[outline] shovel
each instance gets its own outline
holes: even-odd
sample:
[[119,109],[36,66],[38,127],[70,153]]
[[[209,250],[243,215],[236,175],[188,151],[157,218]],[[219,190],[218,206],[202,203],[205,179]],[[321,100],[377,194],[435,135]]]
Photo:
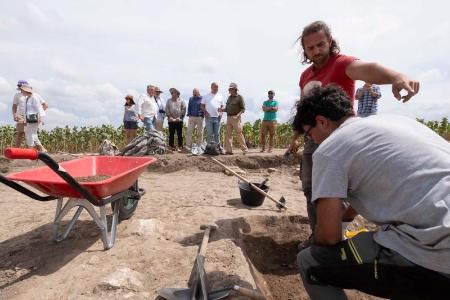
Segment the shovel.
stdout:
[[[241,287],[237,285],[234,286],[212,291],[208,295],[208,300],[217,300],[225,298],[229,296],[231,290],[236,291],[239,295],[245,296],[249,298],[258,300],[262,300],[267,299],[258,291]],[[159,296],[160,296],[168,300],[191,300],[192,289],[188,288],[162,288],[159,292]]]
[[237,177],[245,182],[250,185],[250,187],[268,198],[272,201],[276,203],[276,207],[279,209],[283,209],[282,208],[286,209],[288,208],[285,203],[286,203],[286,199],[283,195],[279,200],[277,200],[269,194],[264,191],[244,177],[238,174],[228,167],[219,161],[212,157],[210,157],[210,159]]
[[[192,292],[193,292],[191,288],[163,288],[159,290],[159,296],[164,298],[168,300],[190,300],[191,298]],[[229,289],[225,289],[227,290],[214,291],[210,293],[208,293],[208,295],[207,299],[210,300],[217,300],[225,298],[229,296]]]

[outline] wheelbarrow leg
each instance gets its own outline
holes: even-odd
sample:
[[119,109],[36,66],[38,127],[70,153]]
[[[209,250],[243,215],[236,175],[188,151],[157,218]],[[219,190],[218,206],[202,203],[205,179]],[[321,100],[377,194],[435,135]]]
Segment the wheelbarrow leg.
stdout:
[[100,222],[104,224],[100,228],[102,233],[102,241],[104,245],[104,249],[106,250],[111,248],[114,244],[115,243],[116,229],[118,221],[119,207],[118,203],[114,207],[110,232],[108,232],[107,220],[106,215],[106,207],[104,206],[100,206]]
[[[63,206],[63,198],[58,199],[58,200],[54,223],[54,236],[53,238],[55,242],[59,242],[67,238],[75,223],[84,209],[88,212],[101,231],[101,237],[103,244],[105,250],[109,249],[115,244],[116,229],[118,221],[119,205],[115,205],[114,208],[110,230],[108,230],[108,224],[106,214],[106,205],[100,206],[100,216],[96,211],[94,206],[86,199],[70,198]],[[74,206],[78,206],[78,208],[69,224],[66,227],[63,234],[59,234],[62,219]]]
[[73,227],[76,221],[79,217],[83,209],[80,205],[69,223],[66,227],[63,234],[60,235],[59,233],[61,226],[61,220],[73,207],[77,205],[69,200],[66,203],[63,208],[63,199],[59,197],[58,201],[57,206],[54,223],[53,225],[54,229],[54,234],[53,241],[58,242],[65,240],[69,234]]

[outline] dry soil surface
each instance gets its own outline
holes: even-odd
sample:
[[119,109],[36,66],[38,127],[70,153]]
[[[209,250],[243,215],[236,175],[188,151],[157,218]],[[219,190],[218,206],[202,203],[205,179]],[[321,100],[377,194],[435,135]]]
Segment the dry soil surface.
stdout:
[[[56,201],[44,202],[35,201],[4,185],[0,185],[0,299],[158,299],[158,290],[164,287],[187,287],[196,254],[203,235],[199,225],[216,223],[218,230],[212,233],[207,249],[205,269],[211,290],[236,284],[244,287],[258,289],[269,299],[308,299],[297,273],[295,258],[297,251],[297,244],[309,236],[304,199],[297,171],[297,158],[284,160],[281,149],[271,154],[255,152],[246,155],[222,156],[218,157],[223,163],[245,171],[245,176],[255,182],[260,182],[265,178],[269,178],[270,193],[277,199],[283,196],[287,198],[288,211],[279,211],[267,197],[260,207],[247,207],[241,203],[237,178],[223,173],[221,168],[205,157],[196,157],[185,154],[171,154],[157,157],[158,161],[139,177],[139,185],[147,190],[132,218],[121,222],[118,226],[116,243],[112,249],[104,251],[98,227],[84,211],[68,239],[59,243],[52,242],[52,224],[55,213]],[[0,157],[0,172],[10,173],[34,167],[39,163],[27,161],[10,162]],[[358,292],[349,291],[350,299],[378,299]],[[59,161],[77,158],[81,155],[53,155]],[[246,299],[232,292],[229,299]]]

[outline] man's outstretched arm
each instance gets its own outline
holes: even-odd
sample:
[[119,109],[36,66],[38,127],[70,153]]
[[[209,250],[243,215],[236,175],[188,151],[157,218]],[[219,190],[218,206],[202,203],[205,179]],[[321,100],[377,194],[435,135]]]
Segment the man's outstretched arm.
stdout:
[[[346,69],[346,73],[352,80],[359,80],[376,84],[392,84],[392,91],[396,99],[405,102],[419,92],[419,82],[410,78],[403,74],[383,66],[380,64],[372,62],[365,62],[357,60],[351,63]],[[400,93],[401,90],[404,90],[408,93],[402,97]]]

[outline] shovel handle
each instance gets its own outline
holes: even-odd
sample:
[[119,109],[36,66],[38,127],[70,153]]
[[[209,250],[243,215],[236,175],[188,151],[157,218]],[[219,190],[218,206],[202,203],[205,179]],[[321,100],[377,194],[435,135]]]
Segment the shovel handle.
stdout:
[[225,165],[219,161],[212,157],[210,157],[213,161],[221,166],[225,169],[230,172],[237,177],[247,183],[254,189],[271,200],[272,201],[278,204],[284,208],[287,209],[287,207],[285,204],[278,201],[269,194],[264,191],[254,184],[247,179],[240,175],[235,172]]
[[205,229],[204,234],[200,248],[198,255],[205,256],[208,242],[209,242],[209,239],[211,230],[209,227]]

